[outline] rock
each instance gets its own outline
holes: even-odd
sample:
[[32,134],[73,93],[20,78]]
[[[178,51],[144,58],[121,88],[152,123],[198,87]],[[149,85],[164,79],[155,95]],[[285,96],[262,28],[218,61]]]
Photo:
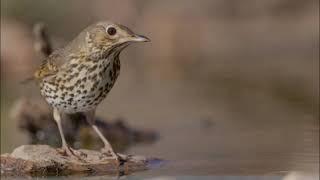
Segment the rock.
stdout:
[[107,157],[98,151],[81,149],[76,151],[87,155],[80,158],[79,160],[77,157],[64,155],[59,148],[55,149],[47,145],[22,145],[14,150],[11,154],[5,154],[1,155],[1,177],[16,176],[29,176],[72,175],[78,174],[85,175],[104,175],[110,175],[129,174],[136,171],[140,171],[149,169],[153,163],[161,163],[161,160],[154,158],[148,158],[141,156],[128,155],[118,154],[124,160],[120,163],[111,157]]

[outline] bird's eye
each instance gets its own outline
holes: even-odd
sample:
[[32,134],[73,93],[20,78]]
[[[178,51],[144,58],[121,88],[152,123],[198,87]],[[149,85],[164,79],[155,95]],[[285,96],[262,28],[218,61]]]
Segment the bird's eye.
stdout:
[[117,30],[113,27],[109,27],[107,30],[108,34],[112,36],[116,34]]

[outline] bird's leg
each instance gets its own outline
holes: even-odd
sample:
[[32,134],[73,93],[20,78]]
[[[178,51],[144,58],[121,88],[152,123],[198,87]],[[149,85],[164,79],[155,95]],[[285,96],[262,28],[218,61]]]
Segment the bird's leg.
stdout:
[[94,111],[90,111],[85,113],[86,117],[86,119],[90,125],[91,125],[94,130],[98,135],[101,140],[102,140],[104,144],[104,148],[102,148],[103,155],[104,154],[113,157],[119,162],[123,160],[123,158],[122,158],[116,153],[115,152],[112,147],[108,140],[107,140],[95,124],[95,113]]
[[62,153],[70,156],[74,156],[81,160],[82,160],[81,156],[87,156],[84,153],[80,152],[77,151],[71,148],[67,143],[65,139],[65,138],[62,127],[61,122],[61,115],[59,111],[55,108],[53,110],[53,115],[54,119],[57,123],[58,127],[62,142],[62,148],[63,152]]

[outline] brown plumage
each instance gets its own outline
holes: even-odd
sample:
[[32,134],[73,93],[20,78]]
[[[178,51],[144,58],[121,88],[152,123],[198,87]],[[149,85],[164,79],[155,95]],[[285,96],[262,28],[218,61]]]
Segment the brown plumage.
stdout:
[[61,115],[66,114],[79,113],[83,113],[89,122],[105,144],[104,151],[111,156],[118,157],[114,152],[108,141],[104,137],[94,124],[94,117],[96,108],[99,104],[107,95],[115,83],[120,71],[120,65],[119,54],[123,49],[133,42],[146,42],[150,40],[143,36],[134,33],[126,27],[112,22],[99,22],[88,27],[83,31],[69,44],[65,47],[55,51],[45,59],[38,69],[34,74],[34,79],[36,79],[40,87],[41,94],[53,108],[53,114],[58,126],[62,140],[62,144],[63,148],[68,155],[73,155],[77,156],[76,151],[71,149],[67,144],[64,137],[61,125]]

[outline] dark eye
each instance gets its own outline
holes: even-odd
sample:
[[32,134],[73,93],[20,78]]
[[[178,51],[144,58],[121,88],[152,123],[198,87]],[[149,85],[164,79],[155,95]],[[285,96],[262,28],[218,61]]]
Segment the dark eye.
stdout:
[[116,34],[117,30],[113,27],[109,27],[107,30],[108,34],[112,36]]

